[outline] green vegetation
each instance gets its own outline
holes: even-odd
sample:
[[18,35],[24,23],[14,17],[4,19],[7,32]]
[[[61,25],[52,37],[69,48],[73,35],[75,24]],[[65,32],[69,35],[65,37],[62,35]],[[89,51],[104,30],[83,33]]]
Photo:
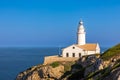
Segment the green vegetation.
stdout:
[[116,56],[120,55],[120,44],[117,45],[109,49],[102,54],[101,57],[103,60],[108,60],[113,57]]
[[116,62],[116,63],[120,63],[120,59],[119,58]]
[[54,68],[59,66],[61,64],[58,62],[54,62],[49,65],[52,66]]
[[116,69],[116,68],[120,67],[120,63],[115,64],[112,68],[112,70]]
[[82,68],[84,67],[80,64],[76,63],[70,67],[73,69],[75,69],[75,72],[71,73],[68,77],[68,80],[74,80],[84,78],[84,74],[85,68]]
[[62,64],[64,67],[64,72],[69,71],[71,70],[71,66],[76,63],[74,62],[66,62],[66,64]]
[[110,72],[119,67],[120,67],[120,63],[116,63],[111,69],[109,66],[103,69],[104,70],[99,70],[95,72],[93,72],[87,75],[85,79],[86,80],[92,79],[94,77],[99,74],[102,74],[100,75],[95,79],[98,80],[102,80],[103,79],[110,74]]
[[61,62],[61,65],[65,66],[64,67],[64,73],[61,77],[60,80],[62,80],[64,78],[69,78],[67,77],[71,76],[71,71],[72,67],[70,67],[76,63],[74,62],[70,62],[72,61],[68,62],[70,61],[66,62]]
[[99,77],[95,79],[98,80],[102,80],[102,78],[103,78],[108,75],[109,75],[111,70],[110,71],[109,67],[105,68],[103,70],[99,70],[95,72],[93,72],[87,75],[85,79],[86,80],[90,80],[94,77],[99,74],[100,74],[102,75],[98,76]]

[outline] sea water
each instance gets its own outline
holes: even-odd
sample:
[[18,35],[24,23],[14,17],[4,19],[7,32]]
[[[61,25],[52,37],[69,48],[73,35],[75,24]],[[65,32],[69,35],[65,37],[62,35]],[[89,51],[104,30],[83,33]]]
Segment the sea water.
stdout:
[[[34,66],[35,65],[42,64],[44,60],[44,56],[57,55],[59,55],[59,48],[57,47],[17,47],[7,48],[3,47],[5,48],[0,48],[0,80],[15,80],[16,76],[20,73],[18,72],[21,72],[25,70],[30,67]],[[108,48],[102,48],[102,52],[106,50]]]

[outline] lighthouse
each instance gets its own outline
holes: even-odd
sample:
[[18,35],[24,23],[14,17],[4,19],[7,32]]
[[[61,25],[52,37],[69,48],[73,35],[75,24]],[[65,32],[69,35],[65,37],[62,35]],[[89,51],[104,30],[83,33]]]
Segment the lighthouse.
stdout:
[[81,20],[78,25],[77,32],[77,43],[75,44],[73,44],[67,47],[62,49],[62,57],[78,57],[76,58],[88,55],[99,54],[100,54],[100,47],[98,43],[86,43],[86,34],[85,29],[83,23],[83,21]]
[[80,45],[85,45],[86,43],[86,35],[85,37],[86,34],[85,29],[83,25],[83,21],[81,20],[79,23],[77,35],[77,44]]

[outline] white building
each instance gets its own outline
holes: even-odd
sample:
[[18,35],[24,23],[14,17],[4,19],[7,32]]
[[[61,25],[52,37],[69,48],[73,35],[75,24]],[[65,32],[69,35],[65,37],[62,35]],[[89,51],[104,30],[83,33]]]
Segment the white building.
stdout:
[[63,49],[62,50],[62,57],[80,57],[85,55],[89,55],[93,54],[100,53],[100,48],[98,43],[86,43],[86,34],[85,29],[83,25],[83,23],[84,22],[80,21],[77,34],[77,44],[74,44]]

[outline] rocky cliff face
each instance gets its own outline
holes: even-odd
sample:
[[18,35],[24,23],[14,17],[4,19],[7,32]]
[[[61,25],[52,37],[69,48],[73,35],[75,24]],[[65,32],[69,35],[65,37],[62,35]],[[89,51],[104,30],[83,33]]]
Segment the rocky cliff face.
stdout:
[[83,57],[77,61],[75,62],[77,63],[71,62],[55,62],[52,64],[45,65],[41,65],[35,66],[26,70],[27,71],[22,72],[17,76],[16,80],[90,80],[88,79],[93,80],[120,80],[120,61],[119,59],[115,61],[112,60],[108,61],[103,61],[102,59],[98,58],[97,58],[94,56],[86,56],[88,57]]
[[[120,80],[120,53],[119,55],[120,51],[120,45],[117,45],[117,47],[113,47],[113,49],[108,50],[105,54],[98,58],[94,55],[85,56],[79,59],[78,61],[74,62],[66,62],[68,61],[60,62],[53,62],[52,64],[44,65],[40,65],[32,67],[23,72],[22,72],[17,76],[16,80]],[[115,56],[112,52],[114,52],[115,50]],[[110,54],[110,51],[112,53],[112,57]]]
[[47,79],[51,80],[55,80],[59,79],[62,75],[64,71],[64,66],[63,65],[59,65],[58,67],[53,68],[53,67],[49,65],[43,66],[39,65],[41,66],[34,67],[36,68],[32,67],[35,69],[32,69],[32,68],[28,70],[23,72],[18,75],[16,80],[47,80]]
[[103,61],[99,58],[94,57],[96,56],[88,56],[86,60],[82,62],[80,60],[79,62],[85,69],[84,76],[86,76],[91,73],[96,71],[99,70],[103,69]]
[[117,68],[113,71],[107,76],[102,80],[120,80],[120,67]]

